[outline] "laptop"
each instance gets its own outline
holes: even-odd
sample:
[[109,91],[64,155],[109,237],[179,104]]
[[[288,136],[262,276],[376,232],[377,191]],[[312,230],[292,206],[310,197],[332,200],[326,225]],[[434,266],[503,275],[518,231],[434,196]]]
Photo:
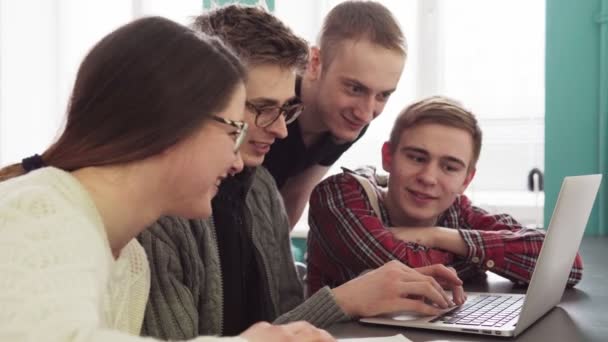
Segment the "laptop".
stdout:
[[463,305],[446,310],[437,316],[424,316],[410,312],[404,312],[359,319],[365,323],[469,333],[508,337],[517,336],[559,303],[565,289],[570,271],[582,239],[602,178],[600,174],[565,177],[557,199],[554,211],[526,294],[484,293],[467,293],[468,300]]

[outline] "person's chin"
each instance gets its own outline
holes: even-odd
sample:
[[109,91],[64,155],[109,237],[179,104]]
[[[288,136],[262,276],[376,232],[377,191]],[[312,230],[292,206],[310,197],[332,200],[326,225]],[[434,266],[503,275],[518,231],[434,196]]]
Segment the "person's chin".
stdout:
[[265,154],[244,153],[242,153],[243,162],[246,168],[247,167],[256,167],[260,166],[264,162],[265,156]]
[[212,209],[210,200],[207,201],[207,203],[202,203],[195,208],[191,208],[186,211],[176,213],[173,215],[189,219],[208,219],[212,214]]
[[208,219],[212,214],[212,210],[211,206],[207,206],[209,207],[204,208],[197,217],[192,218],[194,219]]
[[434,211],[427,208],[409,207],[405,207],[407,208],[403,208],[403,209],[407,216],[417,221],[422,222],[427,221],[434,217],[435,217],[434,212]]
[[357,138],[360,134],[361,130],[356,130],[340,129],[338,130],[334,130],[333,129],[332,134],[336,143],[341,144],[352,142],[357,139]]

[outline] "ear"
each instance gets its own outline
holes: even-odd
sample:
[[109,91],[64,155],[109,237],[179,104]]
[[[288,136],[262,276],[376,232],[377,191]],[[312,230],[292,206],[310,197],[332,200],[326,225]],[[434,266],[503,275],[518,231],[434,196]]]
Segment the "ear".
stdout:
[[319,48],[313,45],[310,49],[309,59],[306,70],[306,74],[308,78],[312,80],[316,80],[320,77],[321,73],[322,66],[321,59],[321,52]]
[[388,141],[383,144],[382,149],[382,163],[384,171],[388,172],[389,173],[391,172],[392,160],[392,155],[390,141],[389,143]]
[[463,194],[475,176],[476,170],[475,168],[471,168],[473,169],[469,170],[467,175],[459,192],[459,194]]

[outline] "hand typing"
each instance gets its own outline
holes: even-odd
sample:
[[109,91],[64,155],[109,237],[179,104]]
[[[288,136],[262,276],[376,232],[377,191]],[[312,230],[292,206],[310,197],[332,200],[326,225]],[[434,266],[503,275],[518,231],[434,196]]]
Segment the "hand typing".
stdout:
[[[339,305],[347,314],[356,317],[365,317],[400,311],[415,311],[423,314],[432,315],[439,314],[441,310],[453,304],[447,295],[443,290],[442,285],[453,289],[461,286],[462,282],[454,271],[442,265],[436,265],[424,267],[419,270],[411,268],[398,261],[391,261],[379,268],[364,274],[332,290]],[[461,299],[460,290],[456,290],[457,298]],[[424,302],[428,300],[431,304]]]

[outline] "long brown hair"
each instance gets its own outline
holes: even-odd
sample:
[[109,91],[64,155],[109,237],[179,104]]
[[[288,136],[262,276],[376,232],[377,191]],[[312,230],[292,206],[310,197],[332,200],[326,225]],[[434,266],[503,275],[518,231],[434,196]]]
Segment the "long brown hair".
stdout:
[[[245,74],[242,64],[219,40],[198,34],[186,27],[161,17],[149,17],[134,21],[115,30],[95,45],[85,58],[79,68],[67,112],[67,121],[63,132],[56,142],[42,154],[43,164],[70,171],[85,167],[127,163],[155,155],[191,135],[210,115],[223,109],[238,84],[242,82]],[[20,163],[0,169],[0,181],[26,173]]]

